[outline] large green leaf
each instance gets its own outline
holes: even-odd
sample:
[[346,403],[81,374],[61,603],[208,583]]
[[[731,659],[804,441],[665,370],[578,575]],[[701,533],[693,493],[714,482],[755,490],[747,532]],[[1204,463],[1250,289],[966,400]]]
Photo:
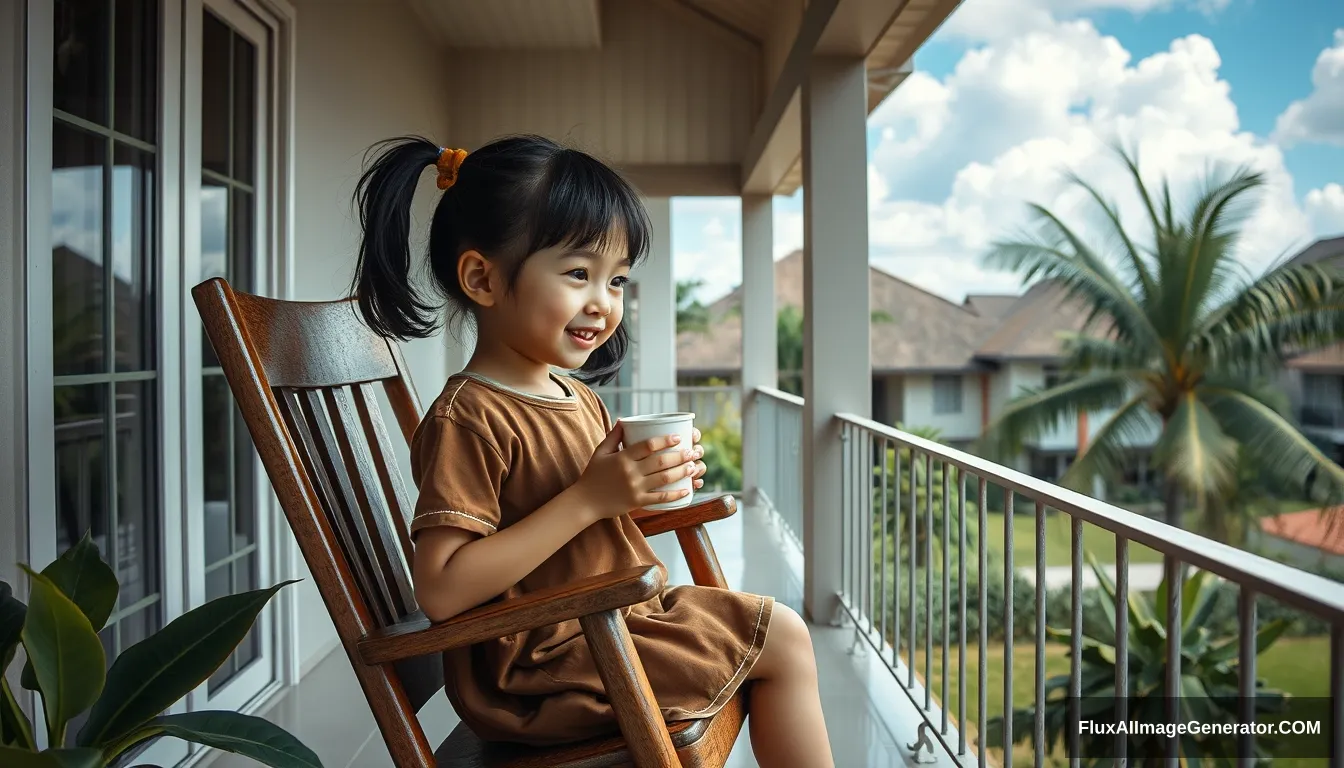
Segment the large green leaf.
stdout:
[[62,768],[62,765],[53,758],[50,753],[39,753],[24,749],[6,746],[0,746],[0,764],[7,768]]
[[49,750],[45,751],[41,754],[52,759],[55,765],[61,768],[100,768],[105,765],[104,756],[100,750],[89,748],[63,748],[65,749]]
[[[57,588],[75,603],[87,618],[96,633],[103,629],[116,604],[119,591],[119,583],[113,571],[102,559],[96,545],[92,541],[90,533],[86,531],[82,539],[42,570],[42,575],[46,576]],[[30,662],[25,664],[20,683],[29,690],[37,690],[38,682]]]
[[294,581],[286,581],[269,588],[218,598],[180,616],[154,635],[126,649],[117,659],[108,674],[107,692],[94,706],[89,719],[79,733],[77,743],[84,746],[104,746],[119,739],[162,712],[209,677],[230,655],[250,630],[258,614],[276,592]]
[[0,676],[4,675],[21,639],[21,633],[27,608],[23,603],[13,596],[11,585],[0,580]]
[[32,733],[31,724],[15,698],[7,680],[0,673],[0,745],[13,745],[23,748],[36,749],[37,745]]
[[241,755],[273,768],[322,768],[322,763],[314,752],[282,728],[262,718],[225,711],[205,711],[158,717],[132,735],[125,742],[129,746],[149,738],[168,736]]
[[117,577],[102,557],[87,531],[83,538],[44,569],[41,573],[76,604],[88,619],[96,633],[103,629],[116,604],[119,588]]
[[[1261,654],[1292,626],[1292,622],[1286,619],[1276,619],[1260,627],[1256,633],[1256,655]],[[1230,639],[1213,648],[1205,655],[1205,659],[1215,663],[1226,662],[1238,657],[1240,648],[1240,636]]]
[[105,656],[102,644],[87,618],[74,603],[45,576],[23,567],[32,579],[29,606],[22,634],[22,641],[41,687],[51,744],[62,745],[66,723],[94,704],[103,688],[106,676]]

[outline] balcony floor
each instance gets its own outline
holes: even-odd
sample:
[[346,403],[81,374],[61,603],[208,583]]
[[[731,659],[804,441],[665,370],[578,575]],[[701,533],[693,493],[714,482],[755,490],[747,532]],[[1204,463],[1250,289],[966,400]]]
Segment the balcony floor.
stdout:
[[[872,653],[849,654],[854,629],[815,625],[811,626],[818,659],[823,702],[837,766],[887,768],[908,765],[908,751],[895,745],[914,742],[914,712]],[[265,716],[288,729],[318,753],[324,765],[334,768],[390,768],[392,764],[344,654],[336,652],[323,659],[295,689],[284,694]],[[800,611],[802,554],[785,540],[767,512],[746,507],[734,517],[708,526],[727,579],[733,588],[772,596]],[[442,740],[459,721],[444,696],[434,698],[419,715],[430,741]],[[693,582],[672,534],[654,538],[655,549],[669,570],[669,583],[688,584]],[[756,768],[745,727],[728,762],[728,768]],[[225,753],[210,763],[213,768],[242,768],[253,763]]]

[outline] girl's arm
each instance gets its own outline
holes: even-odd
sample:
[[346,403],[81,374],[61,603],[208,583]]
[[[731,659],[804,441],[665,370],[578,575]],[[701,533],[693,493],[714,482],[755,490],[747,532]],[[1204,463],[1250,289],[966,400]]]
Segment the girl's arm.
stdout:
[[593,505],[582,500],[576,485],[511,526],[485,537],[464,529],[448,526],[424,529],[417,535],[414,552],[413,575],[416,600],[426,617],[435,622],[443,621],[482,604],[515,585],[577,534],[601,518]]
[[677,435],[659,437],[619,450],[621,430],[618,425],[597,448],[580,480],[520,521],[487,536],[449,526],[422,529],[417,536],[414,553],[413,576],[417,603],[430,621],[443,621],[486,602],[515,585],[581,531],[601,519],[619,517],[634,509],[681,499],[691,491],[660,491],[655,489],[700,472],[698,446],[661,453],[680,441]]

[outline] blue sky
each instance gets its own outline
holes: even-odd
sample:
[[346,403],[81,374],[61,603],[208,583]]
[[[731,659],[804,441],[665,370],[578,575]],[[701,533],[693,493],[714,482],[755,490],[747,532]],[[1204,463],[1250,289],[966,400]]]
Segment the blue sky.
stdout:
[[[1330,0],[967,0],[916,56],[916,73],[869,118],[870,259],[876,266],[956,301],[969,292],[1018,292],[1020,279],[986,268],[979,260],[989,243],[1023,225],[1026,202],[1039,202],[1066,216],[1075,212],[1072,196],[1059,183],[1060,170],[1075,169],[1130,211],[1124,177],[1105,150],[1105,142],[1118,137],[1138,148],[1145,177],[1171,176],[1177,188],[1195,181],[1206,168],[1248,164],[1265,173],[1267,182],[1243,238],[1242,259],[1254,271],[1318,238],[1344,232],[1344,1]],[[705,300],[721,295],[740,280],[740,209],[735,199],[678,198],[674,202],[674,247],[677,278],[703,278]],[[776,199],[776,256],[802,245],[801,196]]]

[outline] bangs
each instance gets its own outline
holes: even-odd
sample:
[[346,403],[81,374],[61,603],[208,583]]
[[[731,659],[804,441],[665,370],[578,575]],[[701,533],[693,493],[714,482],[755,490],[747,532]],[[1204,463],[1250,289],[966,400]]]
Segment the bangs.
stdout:
[[524,235],[528,243],[525,255],[556,246],[600,250],[616,244],[610,241],[623,236],[627,255],[633,267],[646,257],[649,246],[651,225],[646,211],[633,187],[617,173],[585,153],[568,149],[556,156],[548,172],[535,190],[534,204],[528,230]]

